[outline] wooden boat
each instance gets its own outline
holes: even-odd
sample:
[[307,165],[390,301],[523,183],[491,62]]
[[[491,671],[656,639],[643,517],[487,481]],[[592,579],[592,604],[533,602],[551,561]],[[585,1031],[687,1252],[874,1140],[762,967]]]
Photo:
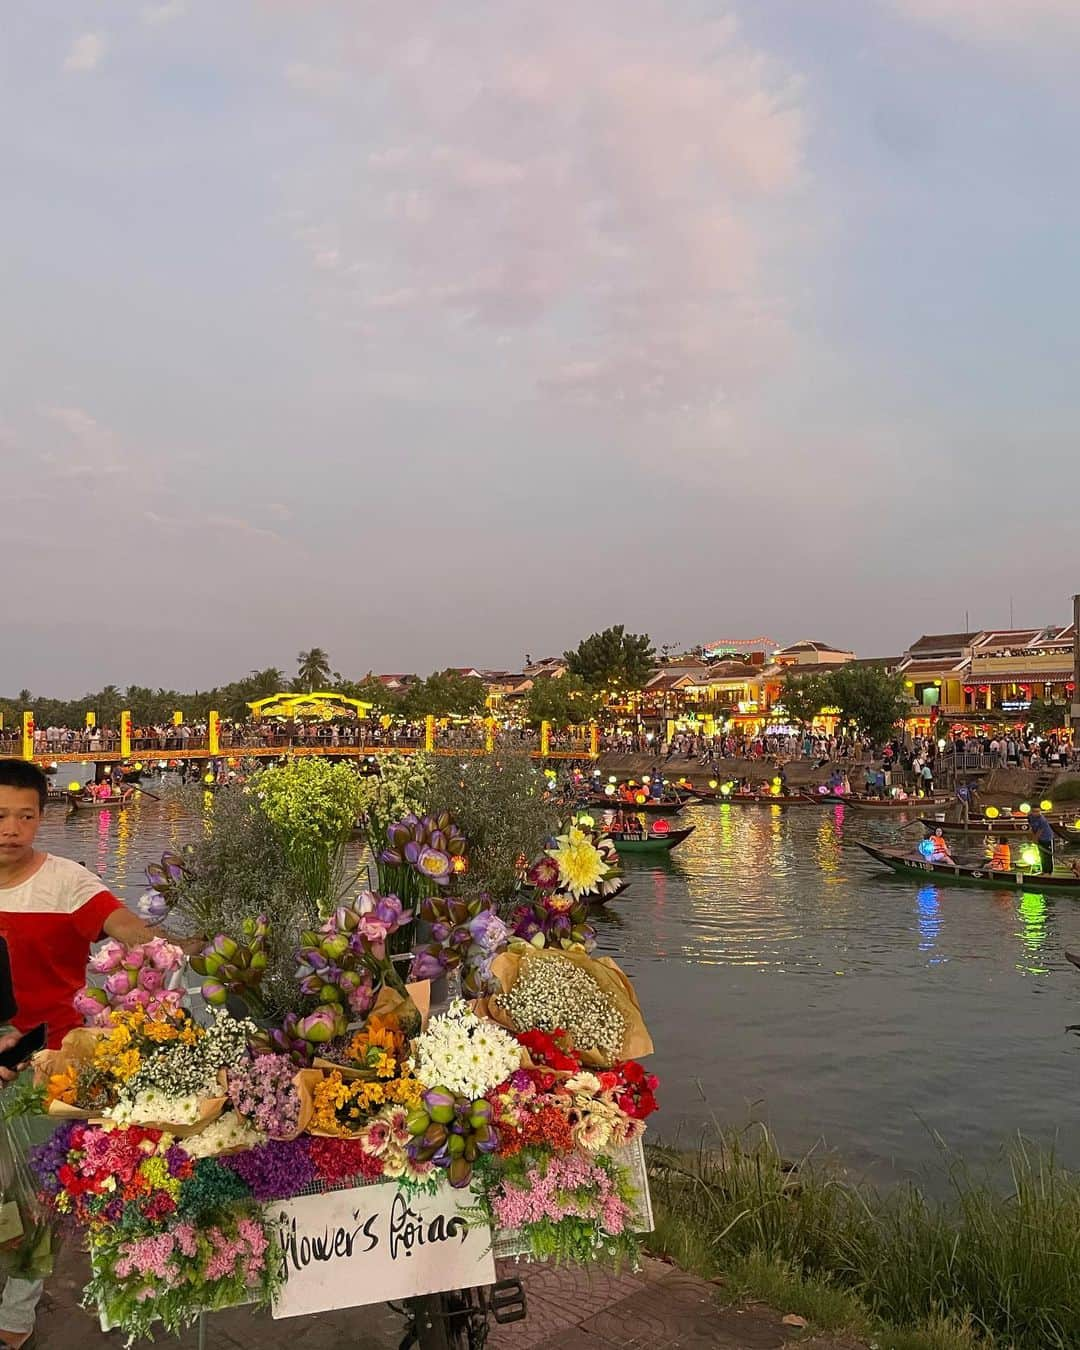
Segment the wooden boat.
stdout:
[[662,834],[627,835],[629,834],[608,833],[618,853],[659,852],[670,851],[693,833],[693,826],[679,830],[669,831]]
[[818,799],[804,794],[790,793],[780,795],[748,793],[732,793],[727,796],[718,794],[717,800],[720,805],[756,806],[810,806],[820,804]]
[[865,798],[852,796],[837,798],[838,802],[850,808],[857,813],[884,814],[922,810],[935,805],[935,801],[924,798],[915,798],[906,800]]
[[616,811],[621,809],[628,814],[643,813],[649,815],[674,815],[680,812],[685,803],[683,799],[671,799],[651,800],[641,803],[636,802],[630,803],[604,796],[590,798],[587,804],[589,809]]
[[1025,817],[1010,817],[988,820],[984,818],[974,817],[966,823],[958,821],[938,820],[934,818],[919,816],[920,823],[932,829],[939,829],[946,833],[954,833],[1009,836],[1024,835],[1030,833],[1030,827]]
[[72,810],[90,809],[90,810],[117,809],[126,807],[132,799],[133,793],[114,795],[107,798],[90,797],[79,793],[67,793],[68,801]]
[[962,866],[958,864],[915,859],[896,850],[884,849],[858,841],[856,845],[876,861],[899,875],[925,880],[932,879],[941,883],[975,886],[994,889],[1014,889],[1036,891],[1060,891],[1080,895],[1080,877],[1069,873],[1056,873],[1049,874],[1017,870],[995,871],[987,867]]
[[1068,825],[1063,822],[1051,822],[1054,833],[1065,843],[1072,846],[1080,847],[1080,827],[1073,825]]

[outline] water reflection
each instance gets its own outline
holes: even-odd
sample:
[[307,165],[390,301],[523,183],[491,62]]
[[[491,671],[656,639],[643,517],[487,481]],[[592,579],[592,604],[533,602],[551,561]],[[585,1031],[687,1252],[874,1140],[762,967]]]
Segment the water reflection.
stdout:
[[[933,1129],[964,1154],[983,1157],[1015,1130],[1050,1142],[1060,1121],[1075,1114],[1078,1043],[1061,1036],[1064,1027],[1079,1020],[1080,988],[1062,950],[1080,947],[1080,905],[1048,902],[1045,895],[931,886],[883,876],[852,844],[856,838],[900,846],[905,820],[862,818],[844,807],[687,806],[679,821],[695,828],[684,844],[670,854],[626,858],[630,891],[598,920],[600,950],[617,958],[634,980],[656,1044],[662,1108],[655,1125],[662,1134],[684,1128],[692,1138],[712,1114],[740,1124],[755,1102],[793,1152],[824,1136],[852,1163],[917,1170],[934,1156]],[[212,795],[194,792],[156,802],[141,797],[123,813],[81,811],[70,819],[50,806],[42,835],[43,847],[87,863],[130,902],[144,889],[144,864],[200,836]],[[1080,1166],[1080,1135],[1059,1141],[1064,1162]]]
[[1020,926],[1019,934],[1024,951],[1024,958],[1017,968],[1032,976],[1046,974],[1046,967],[1034,959],[1041,953],[1046,943],[1048,931],[1047,899],[1043,893],[1023,892],[1019,905]]

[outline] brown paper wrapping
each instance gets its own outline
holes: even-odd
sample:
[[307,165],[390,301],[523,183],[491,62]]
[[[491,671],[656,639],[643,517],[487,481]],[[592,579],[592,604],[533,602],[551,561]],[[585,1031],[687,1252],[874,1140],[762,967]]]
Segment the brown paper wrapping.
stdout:
[[[97,1040],[109,1033],[107,1028],[79,1027],[67,1033],[58,1049],[39,1052],[31,1061],[35,1085],[47,1084],[49,1077],[70,1067],[92,1060]],[[181,1138],[189,1137],[203,1129],[221,1115],[226,1102],[224,1073],[218,1077],[222,1095],[201,1099],[199,1119],[190,1125],[167,1122],[146,1122],[145,1128],[159,1129]],[[60,1101],[52,1101],[47,1108],[47,1115],[57,1119],[83,1119],[95,1124],[109,1123],[105,1117]]]
[[[632,984],[614,961],[606,957],[594,958],[581,951],[538,949],[528,953],[508,952],[496,956],[492,962],[492,972],[504,993],[508,993],[516,983],[522,963],[537,960],[555,960],[571,962],[591,976],[603,992],[609,996],[624,1018],[625,1028],[619,1059],[639,1059],[652,1053],[654,1049]],[[477,1001],[476,1010],[479,1015],[488,1017],[510,1031],[520,1030],[500,1004],[498,995]],[[604,1057],[597,1049],[583,1050],[575,1048],[586,1067],[609,1067]]]

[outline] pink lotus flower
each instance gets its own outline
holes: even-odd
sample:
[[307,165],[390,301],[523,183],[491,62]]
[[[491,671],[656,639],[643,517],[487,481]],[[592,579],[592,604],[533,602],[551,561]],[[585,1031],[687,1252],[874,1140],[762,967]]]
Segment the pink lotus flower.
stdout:
[[124,960],[124,965],[131,969],[138,969],[142,967],[146,959],[145,952],[145,946],[134,946],[126,949]]
[[146,1008],[149,1002],[149,996],[142,990],[134,988],[120,998],[118,1002],[119,1008],[124,1011],[133,1011],[138,1008]]
[[114,998],[119,998],[125,995],[132,989],[133,983],[132,978],[126,969],[115,971],[107,977],[104,983],[105,991]]
[[146,944],[146,954],[151,964],[159,971],[172,971],[181,969],[185,960],[183,951],[177,946],[160,937],[156,937],[150,943]]
[[146,964],[139,972],[137,982],[140,989],[150,993],[156,993],[164,988],[164,976],[161,970]]
[[88,970],[93,973],[102,974],[107,974],[117,970],[124,964],[126,950],[123,944],[110,939],[88,962]]

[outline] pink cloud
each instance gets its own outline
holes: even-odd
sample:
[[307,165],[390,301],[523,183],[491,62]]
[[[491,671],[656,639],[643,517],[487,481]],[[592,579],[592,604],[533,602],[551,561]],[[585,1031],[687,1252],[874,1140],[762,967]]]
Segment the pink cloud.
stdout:
[[[776,266],[802,247],[800,203],[807,118],[798,79],[748,42],[732,19],[683,19],[661,0],[598,0],[586,6],[519,7],[483,4],[473,22],[434,0],[409,5],[360,7],[338,44],[348,81],[372,94],[376,106],[337,107],[338,135],[356,163],[320,181],[307,172],[298,186],[319,236],[335,239],[346,275],[363,260],[363,283],[330,298],[342,307],[341,323],[355,323],[359,306],[401,341],[481,342],[486,329],[495,344],[512,328],[535,388],[551,398],[580,397],[661,407],[714,404],[718,390],[751,389],[788,348],[785,293],[792,281]],[[373,126],[384,143],[370,145]]]

